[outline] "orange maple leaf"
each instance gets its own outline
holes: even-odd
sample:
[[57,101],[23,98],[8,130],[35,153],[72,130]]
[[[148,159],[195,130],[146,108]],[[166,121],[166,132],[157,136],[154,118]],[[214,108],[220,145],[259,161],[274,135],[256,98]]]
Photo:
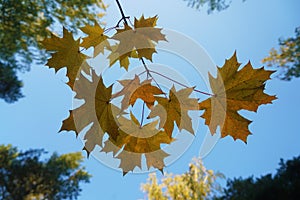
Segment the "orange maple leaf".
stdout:
[[123,86],[122,90],[113,95],[112,98],[123,96],[123,98],[121,102],[121,109],[123,110],[127,108],[127,107],[131,105],[133,106],[138,98],[142,99],[146,104],[149,108],[153,105],[155,101],[155,97],[154,95],[164,94],[160,89],[152,85],[151,84],[151,80],[146,80],[142,82],[141,83],[139,78],[136,74],[133,79],[128,79],[119,81],[119,83]]

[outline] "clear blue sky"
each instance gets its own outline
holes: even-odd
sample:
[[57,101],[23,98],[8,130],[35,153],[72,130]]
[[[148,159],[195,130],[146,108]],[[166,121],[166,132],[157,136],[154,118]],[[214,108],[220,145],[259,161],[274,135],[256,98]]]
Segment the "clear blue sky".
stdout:
[[[182,0],[159,0],[145,1],[123,0],[122,4],[127,15],[139,17],[142,13],[146,16],[159,15],[158,26],[178,31],[192,38],[204,47],[216,64],[220,66],[224,64],[224,59],[230,57],[236,49],[240,60],[243,64],[250,60],[255,67],[261,66],[261,59],[268,54],[269,48],[278,47],[278,38],[284,38],[294,35],[294,30],[299,24],[300,15],[299,11],[300,1],[296,0],[285,1],[281,0],[248,0],[244,3],[240,0],[235,0],[229,8],[223,12],[207,15],[205,11],[201,13],[190,8]],[[249,127],[253,135],[249,136],[247,145],[240,141],[234,141],[230,137],[220,140],[210,154],[204,158],[204,163],[207,168],[222,172],[229,178],[240,176],[245,177],[252,175],[259,176],[268,173],[274,173],[280,158],[289,159],[300,154],[300,137],[299,130],[300,108],[299,103],[300,95],[299,91],[300,79],[286,82],[275,79],[267,83],[267,93],[276,94],[278,98],[272,105],[262,106],[257,113],[245,113],[247,117],[254,121]],[[14,104],[7,104],[0,101],[0,136],[2,144],[12,144],[23,150],[31,148],[43,148],[50,152],[67,153],[78,151],[82,148],[82,142],[75,138],[74,134],[65,132],[57,134],[62,122],[67,116],[72,104],[71,100],[72,94],[69,89],[64,83],[66,79],[63,70],[55,75],[54,71],[42,66],[33,66],[30,72],[21,75],[25,85],[23,91],[26,97]],[[140,189],[140,183],[146,181],[148,174],[128,174],[124,178],[120,172],[105,166],[95,159],[91,158],[84,161],[86,168],[93,176],[90,184],[83,185],[83,191],[79,199],[87,200],[102,199],[134,199],[145,198]],[[206,127],[200,125],[193,143],[187,151],[175,162],[166,168],[166,172],[183,173],[188,169],[188,164],[192,158],[199,155],[202,133],[206,133]],[[114,1],[110,1],[106,19],[108,26],[113,26],[119,20],[120,16]],[[170,60],[170,65],[177,64]],[[154,57],[154,60],[158,58],[159,54]]]

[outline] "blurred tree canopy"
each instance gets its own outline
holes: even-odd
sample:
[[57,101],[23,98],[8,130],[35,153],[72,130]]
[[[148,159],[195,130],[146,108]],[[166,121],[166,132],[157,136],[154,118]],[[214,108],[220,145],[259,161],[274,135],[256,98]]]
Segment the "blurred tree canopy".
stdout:
[[[229,6],[231,2],[230,0],[185,0],[183,1],[187,1],[188,5],[189,6],[198,10],[202,10],[200,9],[205,8],[207,9],[207,13],[210,14],[214,12],[215,11],[220,11],[224,10],[229,7]],[[247,0],[242,0],[245,1]]]
[[285,199],[292,200],[296,200],[300,198],[300,156],[299,156],[285,162],[281,159],[280,164],[279,162],[280,167],[275,175],[268,174],[259,178],[254,179],[253,177],[246,178],[244,179],[240,178],[236,178],[232,180],[227,180],[227,187],[224,191],[224,195],[216,199],[223,200],[280,200]]
[[106,7],[102,1],[103,0],[70,0],[66,1],[62,0],[21,0],[17,1],[7,0],[0,0],[0,10],[1,14],[0,19],[0,98],[9,103],[15,102],[16,101],[23,96],[21,91],[22,83],[18,78],[17,72],[21,72],[28,71],[32,62],[40,63],[44,61],[46,56],[42,50],[39,41],[50,34],[49,30],[53,30],[56,25],[62,25],[73,31],[76,30],[75,28],[86,23],[91,23],[96,19],[101,17],[101,11],[105,10]]
[[280,46],[278,51],[274,48],[271,49],[268,56],[263,59],[262,62],[267,64],[269,66],[275,66],[279,68],[281,72],[280,77],[281,79],[286,80],[290,80],[294,77],[300,77],[300,27],[295,28],[295,37],[291,37],[283,40],[284,39],[279,39],[279,44]]
[[208,170],[205,168],[200,160],[196,160],[192,163],[190,165],[189,171],[181,175],[166,174],[159,182],[155,174],[150,174],[146,184],[142,184],[141,190],[147,193],[147,199],[152,200],[201,200],[205,199],[222,200],[280,200],[284,199],[293,200],[298,200],[300,196],[300,155],[290,160],[285,161],[281,158],[279,165],[280,166],[275,175],[268,174],[255,179],[253,177],[228,179],[226,188],[224,189],[216,182],[217,178],[225,178],[222,174],[218,173],[214,174],[212,170]]
[[23,152],[18,151],[18,150],[10,145],[5,146],[1,144],[0,149],[0,199],[5,200],[15,200],[46,199],[56,200],[65,199],[76,199],[81,190],[78,184],[82,182],[88,183],[90,176],[81,165],[83,158],[82,153],[73,153],[61,155],[60,156],[55,153],[48,159],[44,159],[44,154],[47,153],[43,150],[30,150]]
[[149,200],[166,200],[170,199],[183,200],[200,200],[207,199],[222,189],[216,181],[217,178],[223,178],[223,175],[219,173],[214,174],[213,170],[207,170],[203,165],[200,159],[195,159],[189,166],[189,171],[181,175],[166,174],[158,183],[157,178],[155,173],[149,175],[148,180],[146,184],[142,184],[141,189],[146,192]]

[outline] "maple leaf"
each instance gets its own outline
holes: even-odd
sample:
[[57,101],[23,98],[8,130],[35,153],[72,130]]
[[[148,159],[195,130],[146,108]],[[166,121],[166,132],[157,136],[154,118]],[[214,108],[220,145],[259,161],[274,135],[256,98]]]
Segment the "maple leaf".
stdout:
[[192,92],[193,92],[193,88],[187,88],[176,91],[174,85],[170,90],[169,94],[169,98],[156,97],[158,104],[152,108],[148,118],[152,118],[158,116],[160,117],[160,127],[163,127],[166,133],[171,137],[174,127],[174,123],[175,121],[180,131],[181,130],[184,129],[188,131],[194,135],[191,118],[189,117],[188,112],[190,110],[199,110],[198,103],[198,99],[189,97]]
[[52,53],[52,57],[48,60],[47,65],[52,68],[54,68],[56,72],[60,69],[64,67],[67,67],[67,75],[69,79],[68,85],[72,88],[73,88],[74,83],[78,74],[80,73],[82,64],[83,64],[86,58],[88,58],[87,56],[81,53],[80,54],[79,43],[79,38],[78,40],[74,40],[72,33],[67,31],[67,29],[63,28],[63,36],[62,38],[58,37],[53,34],[51,34],[51,38],[47,38],[45,39],[41,42],[47,51],[53,51],[56,53]]
[[116,139],[118,134],[118,125],[116,121],[116,113],[120,113],[119,109],[114,105],[110,103],[112,90],[112,85],[108,87],[104,86],[103,80],[101,76],[97,76],[93,69],[91,74],[92,82],[87,78],[81,74],[75,84],[73,89],[76,93],[76,98],[85,100],[84,104],[70,112],[70,116],[64,121],[62,127],[60,131],[65,130],[74,130],[77,136],[83,128],[92,123],[93,123],[92,127],[88,130],[84,138],[86,141],[84,149],[89,153],[94,149],[95,145],[103,146],[102,143],[103,136],[105,132],[113,139]]
[[153,95],[157,95],[164,94],[158,87],[151,85],[151,83],[146,83],[150,81],[144,81],[139,88],[136,89],[131,96],[129,102],[129,104],[133,106],[138,98],[142,99],[146,104],[149,107],[147,108],[151,108],[154,104],[155,100],[155,96]]
[[120,129],[120,133],[115,144],[120,147],[124,146],[124,150],[116,157],[122,160],[121,161],[120,166],[125,174],[130,171],[134,170],[135,167],[141,167],[141,155],[145,153],[148,170],[151,166],[162,170],[165,165],[163,159],[169,155],[160,148],[160,145],[164,143],[169,144],[174,140],[167,135],[166,132],[157,129],[158,120],[149,123],[141,127],[140,124],[133,114],[130,112],[131,120],[129,120],[123,117],[119,118]]
[[124,57],[129,58],[129,54],[136,51],[138,58],[145,58],[152,61],[152,55],[156,52],[155,47],[156,43],[160,41],[166,41],[165,35],[161,33],[161,29],[154,27],[158,18],[155,16],[151,18],[146,18],[145,19],[143,15],[140,19],[135,19],[134,24],[134,28],[133,28],[126,24],[124,24],[124,28],[117,29],[117,33],[111,38],[120,42],[117,47],[113,52],[120,56],[127,55]]
[[94,47],[94,57],[101,53],[104,53],[104,49],[108,47],[109,47],[108,36],[104,35],[104,29],[100,27],[100,26],[96,21],[94,25],[95,26],[87,25],[79,29],[83,30],[82,31],[88,35],[87,37],[83,38],[83,42],[79,45],[87,49],[91,47]]
[[81,70],[88,75],[91,75],[91,69],[92,69],[90,65],[88,64],[86,60],[82,63],[81,68]]
[[277,98],[264,93],[265,86],[265,82],[270,79],[270,75],[275,71],[266,71],[264,68],[254,69],[249,61],[242,69],[238,70],[241,64],[237,62],[236,52],[234,55],[228,60],[227,60],[222,68],[218,67],[218,73],[216,78],[214,78],[209,74],[210,83],[214,96],[200,103],[199,104],[200,109],[205,111],[202,116],[206,121],[212,134],[216,133],[217,126],[221,126],[221,138],[230,135],[235,139],[233,140],[239,139],[245,142],[247,141],[247,136],[251,134],[247,126],[252,122],[242,116],[237,112],[242,109],[256,112],[260,105],[270,103]]
[[120,67],[123,67],[127,72],[130,63],[129,62],[129,58],[137,58],[137,54],[136,51],[133,51],[125,53],[121,55],[116,51],[118,47],[118,45],[112,45],[109,49],[111,52],[108,57],[108,58],[110,61],[110,66],[111,66],[118,61],[119,61],[120,65]]
[[156,23],[158,19],[158,17],[157,15],[153,17],[146,18],[145,19],[143,15],[142,16],[139,20],[135,18],[134,25],[134,27],[138,33],[145,37],[149,40],[153,41],[156,43],[158,43],[160,41],[167,41],[164,34],[161,33],[162,28],[152,28],[156,26]]
[[154,94],[155,95],[164,94],[160,89],[152,85],[151,84],[151,80],[146,80],[142,82],[141,83],[139,78],[136,74],[133,79],[128,79],[119,81],[119,83],[123,86],[122,90],[113,95],[112,98],[114,98],[125,95],[124,96],[121,102],[121,110],[122,110],[126,109],[129,105],[133,106],[138,98],[142,99],[146,104],[149,108],[154,104],[155,100]]

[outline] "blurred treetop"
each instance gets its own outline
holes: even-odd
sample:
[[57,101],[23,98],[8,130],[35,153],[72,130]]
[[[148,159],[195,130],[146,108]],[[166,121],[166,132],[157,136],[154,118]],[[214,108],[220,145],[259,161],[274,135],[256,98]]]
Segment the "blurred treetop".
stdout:
[[277,50],[274,48],[271,49],[268,56],[263,59],[262,62],[267,64],[269,66],[273,66],[278,67],[281,72],[280,77],[281,79],[286,80],[290,80],[294,77],[300,77],[300,27],[295,28],[295,37],[291,37],[286,39],[279,39],[279,49]]
[[103,13],[101,13],[106,7],[102,1],[103,0],[70,0],[66,1],[62,0],[22,0],[18,1],[4,0],[0,0],[0,9],[1,13],[0,22],[0,98],[4,99],[6,102],[11,103],[16,101],[23,96],[20,90],[22,86],[22,82],[18,79],[17,74],[18,71],[26,71],[30,69],[30,65],[34,62],[39,63],[44,61],[46,56],[45,53],[41,49],[39,42],[41,40],[51,33],[49,30],[53,30],[56,25],[62,25],[75,32],[75,27],[88,23],[90,23],[100,18]]
[[50,199],[54,200],[67,199],[76,199],[81,190],[79,184],[82,182],[88,183],[90,176],[81,165],[83,158],[82,153],[71,153],[58,156],[55,152],[49,159],[44,159],[44,154],[47,153],[43,150],[36,149],[23,152],[19,151],[10,145],[0,145],[0,198],[3,200],[36,199]]

